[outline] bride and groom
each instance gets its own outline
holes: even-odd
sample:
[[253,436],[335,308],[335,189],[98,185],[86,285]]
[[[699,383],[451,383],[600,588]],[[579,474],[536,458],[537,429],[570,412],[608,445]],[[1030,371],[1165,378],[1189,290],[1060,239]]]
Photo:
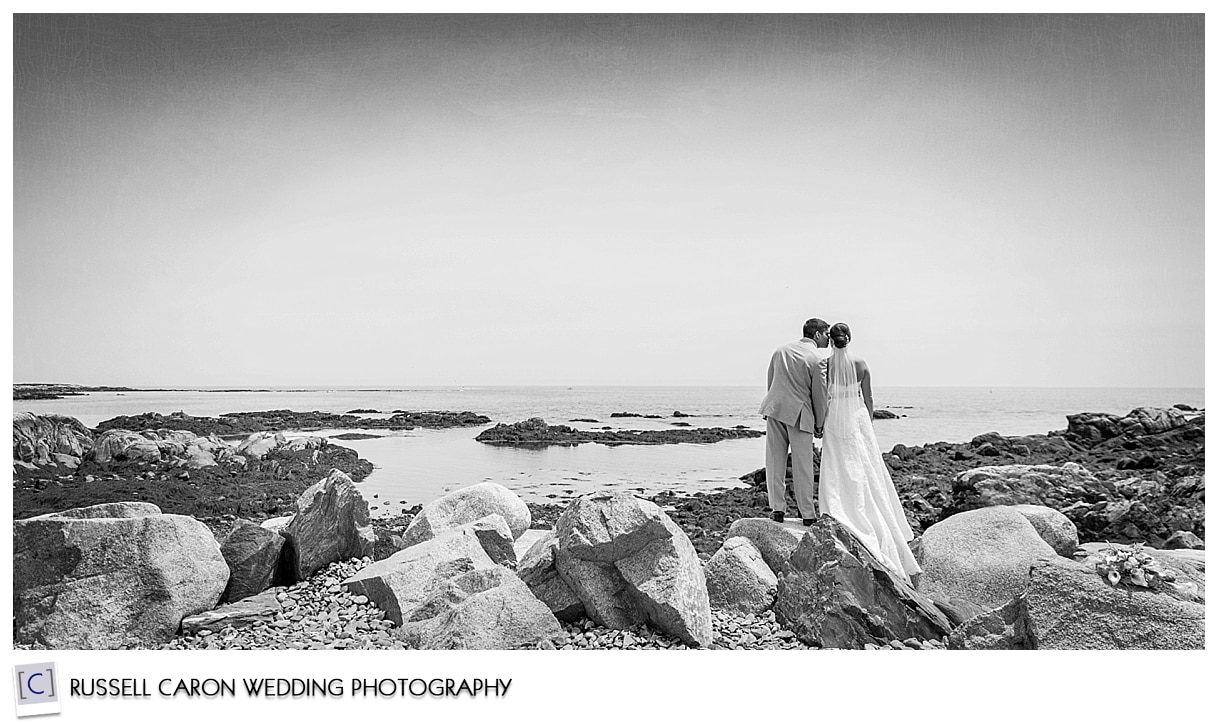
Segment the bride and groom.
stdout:
[[908,545],[913,535],[880,452],[872,425],[873,407],[870,370],[863,359],[854,357],[849,350],[851,331],[845,323],[831,325],[815,317],[804,323],[802,339],[783,345],[772,354],[767,377],[767,394],[759,411],[766,419],[766,483],[773,520],[783,522],[786,509],[786,464],[788,447],[791,454],[794,495],[805,526],[815,520],[813,438],[823,438],[819,487],[820,510],[846,526],[881,563],[907,582],[921,571]]

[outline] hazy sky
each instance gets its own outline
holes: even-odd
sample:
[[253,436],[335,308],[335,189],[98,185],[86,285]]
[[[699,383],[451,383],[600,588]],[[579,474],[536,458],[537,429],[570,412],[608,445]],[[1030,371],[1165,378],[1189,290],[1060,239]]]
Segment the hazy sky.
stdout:
[[880,385],[1202,386],[1204,382],[1203,19],[1199,17],[474,16],[470,17],[19,16],[15,17],[14,380],[150,386],[605,384],[763,384],[768,356],[811,316],[850,323]]

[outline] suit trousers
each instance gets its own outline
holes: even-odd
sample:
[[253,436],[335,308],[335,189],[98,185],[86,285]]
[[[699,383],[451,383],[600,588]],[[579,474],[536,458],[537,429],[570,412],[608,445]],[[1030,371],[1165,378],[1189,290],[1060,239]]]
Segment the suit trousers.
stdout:
[[814,479],[813,434],[767,417],[766,440],[766,481],[770,509],[786,513],[786,472],[787,452],[790,447],[792,462],[792,482],[794,494],[802,519],[814,519],[816,515],[814,500]]

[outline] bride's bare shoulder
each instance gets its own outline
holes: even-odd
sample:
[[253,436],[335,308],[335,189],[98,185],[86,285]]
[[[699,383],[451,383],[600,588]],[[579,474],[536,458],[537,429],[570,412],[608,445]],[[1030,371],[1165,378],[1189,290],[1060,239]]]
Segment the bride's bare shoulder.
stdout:
[[857,357],[854,360],[857,375],[861,379],[864,374],[870,370],[865,359]]

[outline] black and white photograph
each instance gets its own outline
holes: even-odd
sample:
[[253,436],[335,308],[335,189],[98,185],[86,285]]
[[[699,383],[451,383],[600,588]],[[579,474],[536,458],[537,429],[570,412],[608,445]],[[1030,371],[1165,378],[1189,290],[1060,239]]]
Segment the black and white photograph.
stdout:
[[[505,651],[562,670],[617,650],[606,690],[632,666],[723,668],[755,661],[786,668],[850,665],[896,667],[1037,664],[1025,654],[969,654],[979,650],[1103,650],[1118,669],[1127,651],[1205,649],[1205,14],[568,13],[13,14],[12,648],[21,661],[51,661],[63,651]],[[64,687],[63,716],[116,696],[114,680],[98,673]],[[442,696],[502,696],[473,668]],[[291,697],[346,698],[315,674]],[[414,680],[384,678],[407,700]]]

